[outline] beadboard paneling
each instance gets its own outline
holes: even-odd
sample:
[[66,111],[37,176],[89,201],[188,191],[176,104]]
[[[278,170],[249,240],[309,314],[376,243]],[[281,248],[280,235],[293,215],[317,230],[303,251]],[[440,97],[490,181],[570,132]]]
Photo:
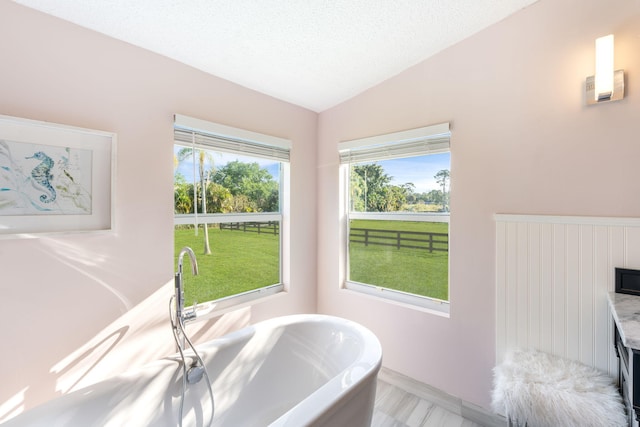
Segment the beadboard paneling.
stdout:
[[640,268],[640,219],[514,215],[496,215],[496,360],[498,364],[507,350],[515,347],[534,348],[579,361],[615,375],[616,369],[616,358],[612,345],[612,323],[606,293],[614,290],[614,267]]

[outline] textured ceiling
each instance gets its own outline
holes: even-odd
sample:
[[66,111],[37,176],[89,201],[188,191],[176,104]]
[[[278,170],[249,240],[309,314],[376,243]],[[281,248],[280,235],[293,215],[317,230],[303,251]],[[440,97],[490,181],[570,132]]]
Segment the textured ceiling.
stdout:
[[206,72],[285,101],[319,112],[348,99],[525,7],[538,0],[12,0],[18,3],[33,8],[177,60]]

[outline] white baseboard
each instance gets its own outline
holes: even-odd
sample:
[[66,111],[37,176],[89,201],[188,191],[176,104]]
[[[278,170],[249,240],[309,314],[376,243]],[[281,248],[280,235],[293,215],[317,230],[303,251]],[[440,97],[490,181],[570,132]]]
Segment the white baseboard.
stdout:
[[466,419],[486,427],[503,427],[507,425],[506,417],[489,412],[485,409],[444,392],[436,388],[396,372],[383,366],[379,371],[378,378],[385,382],[389,383],[417,396],[433,403],[453,413],[461,416]]

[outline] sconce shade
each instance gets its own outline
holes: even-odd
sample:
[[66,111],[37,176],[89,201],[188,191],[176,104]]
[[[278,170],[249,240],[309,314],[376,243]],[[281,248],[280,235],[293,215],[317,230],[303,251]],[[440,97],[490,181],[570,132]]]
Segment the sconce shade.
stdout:
[[595,97],[595,101],[610,99],[614,91],[614,35],[608,35],[603,37],[598,38],[595,43],[596,49]]
[[587,77],[586,84],[586,101],[588,105],[598,104],[603,102],[621,100],[624,96],[624,70],[614,70],[614,37],[612,34],[596,39],[595,45],[596,49],[596,72],[594,76]]

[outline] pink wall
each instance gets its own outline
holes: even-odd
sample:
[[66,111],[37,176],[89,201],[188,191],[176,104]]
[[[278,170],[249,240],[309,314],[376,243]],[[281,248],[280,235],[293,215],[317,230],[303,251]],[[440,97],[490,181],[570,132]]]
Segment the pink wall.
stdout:
[[[495,353],[495,240],[494,213],[508,213],[640,217],[640,18],[640,2],[628,0],[569,0],[563,1],[543,0],[346,102],[320,114],[318,157],[318,265],[318,311],[351,318],[372,329],[382,341],[386,366],[483,407],[488,407]],[[343,231],[339,215],[337,142],[445,122],[451,122],[452,172],[450,290],[451,310],[449,319],[340,289],[345,251],[337,252]],[[616,67],[625,69],[627,77],[627,97],[618,103],[585,107],[584,81],[594,70],[594,39],[609,32],[616,35]]]
[[317,114],[246,89],[165,58],[4,0],[0,5],[0,114],[114,132],[118,134],[115,215],[116,233],[109,235],[98,234],[54,236],[24,240],[0,240],[0,312],[3,320],[0,330],[0,419],[51,398],[75,386],[117,373],[131,366],[175,352],[168,322],[168,305],[173,275],[172,149],[173,113],[179,113],[292,140],[291,291],[217,320],[193,326],[200,340],[260,319],[295,312],[314,312],[316,308],[316,257],[315,182]]
[[[0,419],[69,390],[166,354],[174,350],[166,317],[172,274],[172,114],[176,112],[293,140],[292,171],[291,289],[288,293],[193,327],[199,340],[218,335],[246,323],[281,314],[318,311],[349,317],[371,328],[383,341],[385,365],[479,405],[488,406],[495,341],[494,212],[566,215],[640,216],[640,121],[640,3],[635,0],[542,1],[343,104],[319,115],[226,82],[175,62],[8,2],[0,2],[0,114],[116,132],[118,136],[115,235],[70,235],[27,240],[0,240],[0,308],[4,321],[0,333]],[[337,142],[441,122],[452,123],[451,317],[445,318],[340,290],[340,277]],[[593,39],[611,32],[616,34],[616,64],[627,72],[627,98],[621,102],[593,107],[584,107],[584,78],[593,72]]]

